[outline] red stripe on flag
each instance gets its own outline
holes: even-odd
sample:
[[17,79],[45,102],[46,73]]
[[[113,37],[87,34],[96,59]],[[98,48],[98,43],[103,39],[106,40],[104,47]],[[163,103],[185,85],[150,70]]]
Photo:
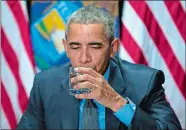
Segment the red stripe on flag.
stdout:
[[4,54],[5,58],[8,63],[8,66],[9,64],[11,70],[13,73],[15,78],[18,85],[18,96],[19,104],[21,108],[22,112],[24,112],[27,106],[28,98],[22,83],[20,78],[19,71],[19,65],[18,60],[14,51],[10,45],[8,40],[2,28],[1,29],[1,33],[2,37],[1,42],[2,40],[2,50]]
[[32,48],[30,39],[29,34],[30,34],[29,29],[29,23],[26,21],[25,16],[22,9],[20,5],[20,2],[18,1],[7,1],[8,4],[12,12],[14,17],[15,17],[17,25],[19,26],[19,28],[22,40],[23,40],[23,43],[25,47],[27,53],[31,62],[33,69],[34,71],[34,61]]
[[1,80],[1,104],[4,111],[5,113],[5,117],[6,115],[9,124],[11,128],[11,129],[15,129],[17,124],[17,123],[14,111],[13,110],[12,105],[10,101],[10,100],[9,96],[12,96],[10,94],[8,97],[8,95],[2,82]]
[[185,42],[186,44],[186,14],[183,9],[181,4],[180,1],[169,1],[165,0],[165,4],[170,13],[171,16],[181,35]]
[[130,3],[136,12],[142,20],[146,26],[151,37],[158,49],[160,53],[163,57],[174,79],[176,83],[184,97],[186,100],[186,77],[185,73],[175,56],[169,44],[164,35],[157,22],[149,8],[145,2],[146,1],[130,1]]
[[123,46],[124,46],[129,54],[133,59],[135,63],[144,64],[144,65],[148,65],[148,64],[142,52],[141,51],[140,47],[139,47],[130,34],[124,25],[122,23],[122,36],[121,38]]

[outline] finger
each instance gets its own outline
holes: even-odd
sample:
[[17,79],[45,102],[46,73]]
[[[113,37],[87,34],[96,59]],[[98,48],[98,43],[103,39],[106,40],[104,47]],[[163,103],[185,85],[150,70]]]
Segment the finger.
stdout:
[[74,96],[78,99],[90,99],[92,98],[88,95],[90,94],[77,94]]
[[83,82],[79,83],[72,88],[76,89],[87,88],[92,89],[94,86],[95,85],[90,82],[86,81],[87,82]]
[[82,94],[76,94],[75,97],[79,99],[97,99],[95,98],[99,97],[100,93],[99,95],[99,91],[97,91],[98,87],[97,89],[98,86],[94,86],[93,92],[92,90],[90,93]]
[[94,84],[99,84],[100,80],[96,78],[91,76],[92,75],[86,74],[82,74],[84,75],[80,75],[75,77],[71,79],[71,82],[74,83],[86,81],[88,81]]
[[78,68],[73,69],[77,72],[85,74],[88,74],[96,78],[102,78],[103,76],[91,68],[78,67]]

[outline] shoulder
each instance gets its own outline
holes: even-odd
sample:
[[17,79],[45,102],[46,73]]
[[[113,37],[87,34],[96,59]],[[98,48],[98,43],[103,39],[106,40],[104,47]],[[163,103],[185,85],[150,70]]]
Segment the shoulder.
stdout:
[[65,63],[67,64],[52,67],[48,69],[42,71],[36,74],[35,77],[34,83],[37,82],[39,89],[42,90],[42,93],[49,93],[47,92],[51,93],[51,91],[55,92],[59,90],[60,86],[61,86],[62,80],[66,79],[67,75],[68,77],[68,72],[70,64],[71,63]]
[[124,73],[131,74],[135,77],[139,77],[140,79],[140,75],[142,77],[151,77],[152,79],[152,76],[157,75],[162,75],[164,78],[164,75],[162,71],[157,69],[146,66],[142,64],[137,64],[131,63],[127,61],[123,60],[122,59],[118,57],[115,57],[111,59],[120,69],[120,70],[124,75]]
[[47,101],[52,98],[53,98],[54,95],[58,94],[58,91],[59,93],[61,89],[60,85],[61,87],[62,80],[66,79],[66,78],[68,74],[68,69],[70,65],[70,63],[67,63],[67,64],[56,66],[50,68],[42,71],[38,73],[35,75],[34,84],[32,89],[34,90],[32,91],[38,91],[40,94],[40,96],[43,101]]
[[117,57],[116,57],[111,60],[118,66],[116,67],[119,67],[122,77],[129,87],[127,87],[128,91],[129,91],[132,93],[136,92],[137,93],[135,94],[140,93],[140,95],[145,95],[149,93],[150,93],[151,90],[156,89],[162,89],[162,83],[163,85],[165,78],[164,80],[164,75],[162,71],[154,68],[149,67],[144,65],[138,64],[134,64],[127,61],[121,59]]

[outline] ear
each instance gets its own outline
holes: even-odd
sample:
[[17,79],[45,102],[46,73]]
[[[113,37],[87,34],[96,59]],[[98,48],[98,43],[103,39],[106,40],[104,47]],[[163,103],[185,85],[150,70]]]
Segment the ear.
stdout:
[[115,55],[119,49],[119,40],[120,39],[116,38],[112,41],[110,49],[110,57],[116,56]]
[[68,57],[68,52],[67,41],[65,39],[62,39],[62,41],[66,54],[68,58],[69,56]]

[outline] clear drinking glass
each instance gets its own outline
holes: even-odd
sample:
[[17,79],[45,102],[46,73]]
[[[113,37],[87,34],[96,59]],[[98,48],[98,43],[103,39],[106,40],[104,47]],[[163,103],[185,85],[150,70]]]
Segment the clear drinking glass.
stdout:
[[70,95],[81,94],[86,94],[91,92],[91,89],[87,88],[82,88],[77,90],[73,89],[73,86],[78,84],[79,83],[81,82],[76,83],[72,83],[71,80],[71,78],[81,75],[80,73],[74,71],[74,67],[70,67],[69,70],[69,91]]

